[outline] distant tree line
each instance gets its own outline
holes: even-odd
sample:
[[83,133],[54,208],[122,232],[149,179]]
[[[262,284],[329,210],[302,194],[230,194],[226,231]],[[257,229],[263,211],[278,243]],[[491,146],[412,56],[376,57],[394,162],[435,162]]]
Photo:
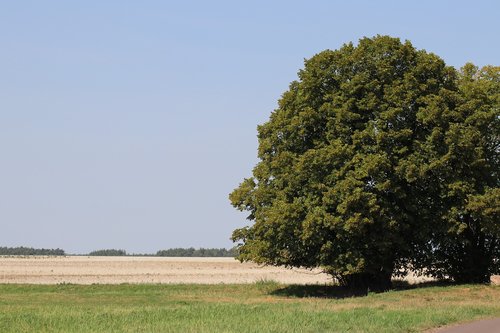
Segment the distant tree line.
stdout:
[[39,249],[28,247],[24,247],[20,246],[22,247],[0,247],[0,255],[46,255],[59,256],[63,256],[65,255],[65,251],[61,249],[57,248],[58,249],[45,249],[43,248]]
[[190,248],[176,248],[161,250],[156,253],[156,256],[167,257],[234,257],[237,255],[236,248],[227,249],[225,248],[202,248],[196,249],[192,247]]
[[[85,255],[92,256],[148,256],[171,257],[235,257],[237,254],[237,248],[235,247],[230,249],[222,248],[197,248],[192,247],[188,248],[172,248],[163,250],[159,250],[156,254],[128,254],[124,249],[103,249],[92,251]],[[66,255],[65,251],[61,249],[37,249],[29,247],[0,247],[0,255],[45,255],[62,256]]]
[[125,250],[119,249],[120,250],[114,249],[101,249],[103,250],[98,250],[90,252],[88,255],[91,256],[126,256],[127,254]]
[[93,251],[88,254],[90,256],[148,256],[171,257],[235,257],[237,249],[235,248],[228,249],[224,248],[195,248],[191,247],[189,248],[175,248],[160,250],[155,254],[143,254],[145,253],[137,254],[128,254],[125,250],[109,249],[105,249],[101,250]]

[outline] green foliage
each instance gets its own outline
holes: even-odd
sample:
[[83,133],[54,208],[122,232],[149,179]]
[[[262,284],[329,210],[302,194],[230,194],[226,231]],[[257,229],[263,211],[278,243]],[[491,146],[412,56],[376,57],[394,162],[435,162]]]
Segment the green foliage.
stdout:
[[[491,241],[485,241],[492,254],[487,264],[489,273],[495,271],[494,258],[498,258],[498,119],[498,70],[490,66],[482,71],[467,66],[459,73],[435,55],[414,48],[410,42],[401,43],[399,39],[385,36],[360,39],[358,46],[347,44],[335,51],[324,51],[305,61],[305,68],[298,72],[299,80],[292,82],[267,122],[258,128],[260,162],[255,166],[252,177],[244,180],[229,196],[233,206],[249,213],[248,219],[255,222],[251,226],[233,231],[233,240],[239,243],[239,259],[275,265],[322,267],[340,281],[351,286],[381,290],[389,288],[391,276],[401,274],[411,265],[438,274],[443,272],[454,277],[448,262],[442,268],[433,257],[438,250],[443,252],[443,258],[454,257],[454,247],[462,247],[462,233],[468,228],[473,232],[491,230]],[[478,224],[473,230],[462,222],[469,214]],[[451,226],[456,226],[456,230],[448,232]]]
[[466,64],[458,74],[458,89],[455,106],[446,116],[431,112],[426,121],[435,125],[433,131],[434,135],[422,145],[427,160],[414,164],[421,176],[419,182],[434,201],[433,210],[439,221],[434,221],[431,241],[425,251],[421,251],[414,261],[414,265],[437,277],[449,276],[459,282],[489,282],[491,275],[500,273],[500,177],[500,67],[487,66],[481,69],[471,64]]
[[165,250],[161,250],[156,253],[156,256],[169,257],[235,257],[237,253],[235,248],[228,249],[222,248],[201,248],[197,249],[190,247],[192,248],[174,248]]
[[39,249],[27,247],[0,247],[0,255],[44,255],[63,256],[65,255],[65,251],[61,249],[57,248],[58,249]]
[[125,250],[109,249],[102,249],[104,250],[99,250],[93,251],[88,254],[90,256],[126,256],[127,254]]

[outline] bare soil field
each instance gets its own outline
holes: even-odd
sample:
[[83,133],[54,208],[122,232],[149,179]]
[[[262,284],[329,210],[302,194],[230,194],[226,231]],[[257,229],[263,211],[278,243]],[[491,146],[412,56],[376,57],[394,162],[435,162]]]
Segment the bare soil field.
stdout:
[[24,257],[0,257],[0,283],[57,284],[61,283],[90,284],[150,283],[195,283],[199,284],[240,283],[251,283],[263,280],[273,280],[281,283],[292,284],[320,284],[332,282],[331,277],[317,270],[297,269],[289,269],[278,267],[261,266],[251,263],[242,263],[232,258],[182,258],[160,257],[98,257],[76,256],[54,257],[32,256]]
[[[332,282],[332,278],[318,269],[314,270],[302,269],[287,269],[282,267],[262,266],[252,263],[242,263],[232,258],[184,258],[162,257],[105,257],[71,256],[52,257],[42,256],[0,256],[0,283],[53,284],[69,283],[78,284],[110,284],[133,283],[180,283],[211,284],[250,283],[270,280],[286,284],[323,284]],[[430,280],[423,277],[408,276],[405,280],[414,283]]]

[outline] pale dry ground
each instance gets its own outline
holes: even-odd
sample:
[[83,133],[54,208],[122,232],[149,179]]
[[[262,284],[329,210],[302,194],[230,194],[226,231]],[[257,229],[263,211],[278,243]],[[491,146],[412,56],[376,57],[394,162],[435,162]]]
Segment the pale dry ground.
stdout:
[[159,257],[98,257],[76,256],[54,257],[29,256],[25,257],[0,257],[0,283],[56,284],[61,283],[89,284],[152,283],[187,283],[208,284],[231,283],[250,283],[262,280],[273,280],[281,283],[292,284],[320,284],[332,282],[331,278],[317,270],[312,271],[304,269],[288,269],[277,267],[264,267],[251,263],[241,263],[232,258],[181,258]]
[[[323,284],[332,282],[332,278],[319,270],[295,269],[287,269],[282,267],[262,266],[252,263],[242,263],[232,258],[184,258],[162,257],[103,257],[71,256],[52,257],[40,256],[0,256],[0,283],[55,284],[63,283],[84,284],[154,283],[194,283],[198,284],[241,283],[249,283],[270,280],[286,284]],[[414,283],[430,280],[424,277],[416,277],[411,275],[404,280]]]

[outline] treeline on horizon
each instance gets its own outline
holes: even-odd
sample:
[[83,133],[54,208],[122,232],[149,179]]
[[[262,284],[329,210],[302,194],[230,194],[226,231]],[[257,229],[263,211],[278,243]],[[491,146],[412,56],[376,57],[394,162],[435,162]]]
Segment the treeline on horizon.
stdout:
[[[159,250],[156,254],[128,254],[125,250],[119,249],[104,249],[92,251],[83,255],[94,256],[148,256],[171,257],[235,257],[237,254],[236,246],[230,249],[222,248],[197,248],[191,247],[189,248],[172,248],[163,250]],[[43,255],[62,256],[66,255],[65,251],[61,249],[39,249],[27,247],[0,247],[0,255]]]
[[165,250],[161,250],[156,253],[156,256],[167,257],[235,257],[237,254],[237,249],[234,247],[230,249],[222,248],[201,248],[197,249],[190,247],[192,248],[174,248]]
[[237,249],[235,248],[228,249],[224,248],[195,248],[192,247],[188,248],[173,248],[162,250],[157,251],[156,254],[129,254],[124,250],[108,249],[93,251],[88,254],[90,256],[148,256],[171,257],[235,257],[237,253]]
[[29,247],[25,247],[21,246],[22,247],[0,247],[0,255],[37,255],[58,256],[62,256],[66,255],[65,251],[59,248],[55,249],[43,249],[45,248],[38,249]]

